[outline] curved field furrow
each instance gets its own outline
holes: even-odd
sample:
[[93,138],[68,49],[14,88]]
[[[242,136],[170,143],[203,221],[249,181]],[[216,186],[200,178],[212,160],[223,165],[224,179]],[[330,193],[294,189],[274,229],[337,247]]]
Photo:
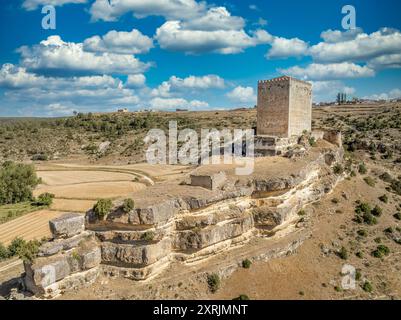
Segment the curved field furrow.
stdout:
[[133,175],[125,173],[118,173],[102,171],[78,171],[38,171],[37,174],[48,186],[67,185],[78,184],[83,183],[113,181],[133,181]]
[[49,192],[55,194],[56,198],[71,199],[79,199],[96,200],[102,198],[114,198],[124,196],[126,196],[143,189],[147,187],[143,184],[129,181],[124,181],[120,182],[107,182],[87,183],[83,183],[79,185],[51,186],[42,185],[33,192],[35,196],[45,192]]
[[52,211],[46,210],[43,210],[34,212],[0,225],[0,242],[6,245],[10,243],[15,237],[20,237],[26,239],[24,240],[40,239],[43,237],[50,236],[49,221],[50,220],[63,214],[63,212]]
[[[2,225],[0,225],[0,234],[6,234],[25,226],[36,223],[39,221],[43,221],[45,219],[50,219],[54,217],[55,213],[52,211],[47,211],[49,210],[44,211],[39,211],[33,212],[30,214],[28,214],[22,217],[9,222]],[[58,216],[59,214],[55,215]]]

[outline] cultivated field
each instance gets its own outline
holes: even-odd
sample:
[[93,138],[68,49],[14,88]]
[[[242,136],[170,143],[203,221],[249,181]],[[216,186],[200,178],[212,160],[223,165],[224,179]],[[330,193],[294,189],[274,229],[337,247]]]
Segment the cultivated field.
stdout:
[[0,225],[0,242],[6,245],[10,243],[14,238],[19,237],[23,238],[27,240],[31,240],[35,239],[39,240],[45,237],[50,237],[49,220],[53,219],[63,214],[64,212],[48,210],[42,210],[29,213],[21,217],[5,223]]
[[64,199],[95,200],[103,198],[110,198],[125,197],[135,192],[143,189],[147,186],[143,184],[129,181],[119,181],[115,182],[102,182],[86,183],[58,186],[40,186],[35,190],[34,195],[38,195],[45,192],[49,192],[54,194],[58,198]]

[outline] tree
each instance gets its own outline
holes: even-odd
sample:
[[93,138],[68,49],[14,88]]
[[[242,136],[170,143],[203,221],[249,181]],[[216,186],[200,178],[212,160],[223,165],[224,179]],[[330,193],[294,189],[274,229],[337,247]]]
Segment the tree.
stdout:
[[1,165],[0,170],[0,204],[8,204],[21,202],[31,200],[32,198],[32,190],[40,183],[40,179],[37,178],[33,165],[19,164],[10,161],[6,161]]

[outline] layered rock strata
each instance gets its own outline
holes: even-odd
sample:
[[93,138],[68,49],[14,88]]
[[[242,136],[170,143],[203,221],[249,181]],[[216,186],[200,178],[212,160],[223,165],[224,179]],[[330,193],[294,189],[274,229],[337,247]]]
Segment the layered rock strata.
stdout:
[[[123,211],[122,200],[114,202],[114,208],[105,220],[99,221],[94,212],[89,211],[86,216],[86,231],[75,232],[70,230],[55,232],[57,239],[41,248],[40,257],[30,264],[26,264],[28,289],[36,293],[42,293],[49,289],[54,290],[62,290],[68,284],[74,283],[73,278],[84,283],[91,280],[99,271],[107,275],[124,277],[137,280],[148,279],[164,269],[172,260],[193,263],[245,243],[255,237],[272,237],[275,233],[299,219],[298,211],[307,204],[316,201],[332,190],[341,177],[334,175],[331,166],[342,160],[342,148],[323,140],[319,140],[316,146],[305,151],[302,157],[290,158],[281,157],[255,158],[253,174],[246,176],[236,176],[234,165],[217,165],[201,166],[192,172],[188,184],[177,181],[169,181],[156,184],[132,195],[136,207],[128,212]],[[49,276],[47,270],[52,270],[53,274]]]

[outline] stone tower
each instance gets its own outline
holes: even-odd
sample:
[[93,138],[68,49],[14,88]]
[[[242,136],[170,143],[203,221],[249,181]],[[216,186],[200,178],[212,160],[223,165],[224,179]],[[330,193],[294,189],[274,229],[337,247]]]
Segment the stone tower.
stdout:
[[312,97],[312,84],[286,76],[275,78],[275,79],[259,81],[258,86],[257,119],[257,135],[266,136],[270,136],[282,138],[288,138],[301,135],[304,130],[311,131]]

